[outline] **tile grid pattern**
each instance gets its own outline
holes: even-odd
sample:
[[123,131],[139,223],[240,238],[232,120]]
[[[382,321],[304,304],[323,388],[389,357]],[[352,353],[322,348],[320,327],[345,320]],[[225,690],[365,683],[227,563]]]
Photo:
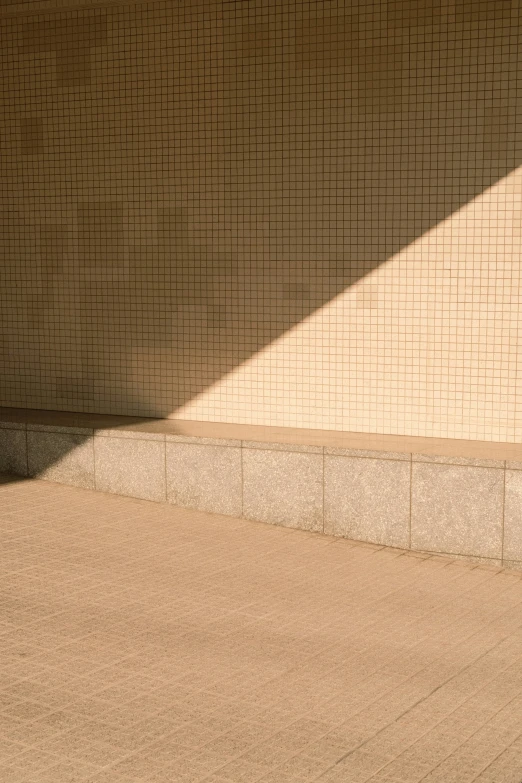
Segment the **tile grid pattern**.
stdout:
[[521,20],[518,0],[248,0],[162,0],[137,3],[70,0],[6,0],[0,7],[0,248],[3,274],[0,289],[0,401],[7,405],[228,422],[516,442],[522,441],[522,399],[517,346],[520,342],[522,151],[518,124],[521,108]]
[[502,569],[363,544],[35,480],[8,480],[0,484],[2,549],[0,643],[0,778],[13,783],[345,783],[519,783],[522,766],[521,575]]
[[274,443],[220,439],[109,429],[104,431],[51,425],[18,424],[13,429],[5,422],[0,428],[0,471],[48,479],[66,484],[160,502],[166,501],[181,507],[234,516],[405,549],[444,553],[522,569],[522,463],[511,460],[478,459]]

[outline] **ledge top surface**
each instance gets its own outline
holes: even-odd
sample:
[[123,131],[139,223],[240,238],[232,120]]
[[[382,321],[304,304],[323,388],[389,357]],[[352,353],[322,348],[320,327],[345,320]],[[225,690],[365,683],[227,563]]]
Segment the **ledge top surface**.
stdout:
[[313,446],[386,452],[394,452],[500,460],[522,460],[522,444],[385,434],[292,428],[288,427],[252,425],[215,422],[163,419],[105,414],[0,407],[0,422],[33,425],[85,428],[95,431],[114,430],[172,435],[194,438],[204,438]]

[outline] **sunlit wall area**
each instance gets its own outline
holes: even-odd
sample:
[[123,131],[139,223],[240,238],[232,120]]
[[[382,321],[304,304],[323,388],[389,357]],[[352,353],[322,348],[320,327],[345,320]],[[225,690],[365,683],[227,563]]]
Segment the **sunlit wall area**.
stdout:
[[521,167],[398,252],[175,412],[177,417],[356,431],[494,440],[519,440],[522,436],[522,379],[517,361],[520,350],[520,234],[522,207],[522,171]]
[[522,219],[522,48],[519,4],[514,0],[401,0],[301,2],[297,0],[160,0],[156,2],[82,2],[78,0],[15,0],[0,7],[0,405],[242,423],[515,442],[522,437],[519,355]]

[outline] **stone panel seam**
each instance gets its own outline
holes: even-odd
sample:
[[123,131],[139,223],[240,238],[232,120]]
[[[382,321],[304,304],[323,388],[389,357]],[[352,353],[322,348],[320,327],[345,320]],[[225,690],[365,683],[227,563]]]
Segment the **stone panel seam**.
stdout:
[[[505,514],[507,467],[502,468],[485,468],[489,470],[503,470],[502,521],[500,563],[504,564],[505,556],[504,546],[505,528]],[[408,547],[410,551],[417,551],[412,549],[412,534],[413,516],[412,512],[413,490],[413,483],[414,479],[413,468],[414,461],[410,458],[409,515],[409,535]],[[322,456],[321,465],[322,474],[321,478],[322,490],[321,512],[322,516],[321,532],[325,534],[325,518],[326,514],[325,493],[325,450],[323,447],[321,451]],[[240,454],[241,518],[245,519],[244,514],[244,441],[239,441]],[[168,495],[167,482],[167,442],[163,439],[164,457],[163,462],[164,480],[164,500],[159,502],[167,502]],[[94,471],[94,487],[98,490],[98,483],[96,457],[95,434],[92,430],[93,465]],[[29,474],[29,449],[28,436],[29,428],[25,425],[25,462],[28,476]],[[446,555],[466,559],[461,553],[441,550],[434,551],[428,550],[419,550],[435,554]],[[449,465],[453,468],[463,467],[472,468],[474,472],[485,466]],[[477,555],[477,560],[494,561],[500,559],[483,555]],[[121,440],[116,436],[103,436],[110,439]],[[391,461],[386,458],[376,457],[375,458],[386,462]],[[149,440],[146,438],[130,438],[130,440]],[[444,463],[432,463],[444,467]],[[343,455],[343,460],[351,458]],[[469,557],[471,561],[475,558]],[[38,430],[34,432],[40,434]],[[401,460],[392,460],[401,462]],[[50,434],[48,430],[46,434]]]

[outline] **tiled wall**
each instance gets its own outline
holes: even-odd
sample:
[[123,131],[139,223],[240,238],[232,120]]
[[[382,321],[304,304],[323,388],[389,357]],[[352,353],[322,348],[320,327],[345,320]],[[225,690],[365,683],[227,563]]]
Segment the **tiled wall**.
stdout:
[[509,441],[522,438],[522,390],[519,363],[522,178],[520,6],[517,0],[214,0],[82,3],[77,0],[11,0],[0,7],[0,361],[0,404],[288,426]]
[[190,508],[400,548],[441,553],[522,569],[522,461],[480,459],[231,439],[197,437],[142,431],[132,425],[127,429],[103,429],[0,421],[0,472],[9,472],[154,501],[166,501],[182,507]]

